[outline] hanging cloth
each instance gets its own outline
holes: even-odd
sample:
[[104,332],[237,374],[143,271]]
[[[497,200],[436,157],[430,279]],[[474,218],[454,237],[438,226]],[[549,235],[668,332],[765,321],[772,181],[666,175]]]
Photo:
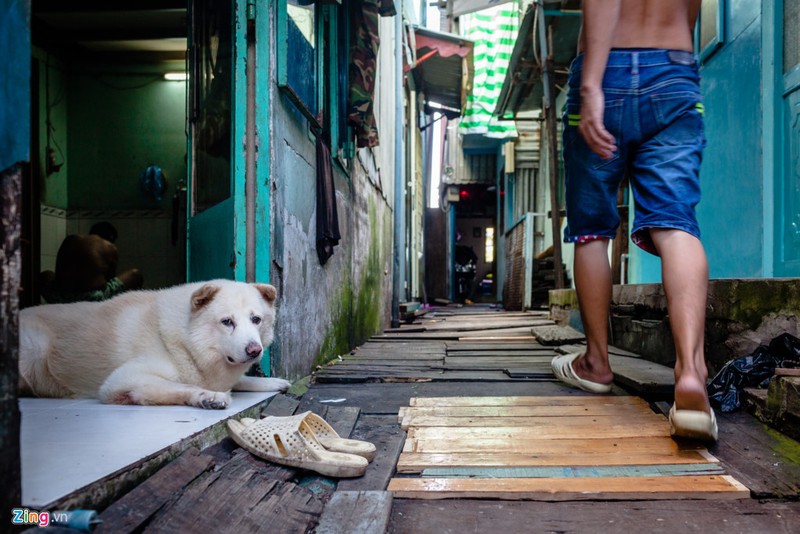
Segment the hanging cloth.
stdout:
[[350,11],[351,21],[350,64],[348,70],[349,82],[347,123],[355,128],[356,147],[374,147],[380,143],[374,113],[374,99],[377,59],[380,42],[379,29],[379,16],[396,16],[396,11],[393,0],[354,0]]
[[334,181],[330,150],[319,134],[316,143],[317,193],[316,240],[317,252],[320,264],[324,265],[333,254],[333,249],[339,242],[341,238],[339,228]]

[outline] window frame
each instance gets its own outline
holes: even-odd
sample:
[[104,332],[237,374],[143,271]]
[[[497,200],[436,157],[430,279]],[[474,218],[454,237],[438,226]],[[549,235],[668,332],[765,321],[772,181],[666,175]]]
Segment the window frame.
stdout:
[[[312,128],[321,129],[320,120],[311,110],[308,103],[291,87],[289,79],[288,56],[287,46],[288,42],[288,28],[289,20],[287,0],[277,0],[277,82],[278,86],[301,113],[311,123]],[[319,51],[323,44],[320,38],[320,30],[324,31],[324,23],[320,4],[314,2],[314,57],[316,73],[316,83],[313,96],[318,112],[323,112],[320,86],[322,75],[321,68],[324,64],[324,51]]]
[[347,160],[352,159],[355,154],[352,127],[347,125],[346,109],[347,103],[350,34],[349,13],[344,5],[337,3],[315,3],[314,17],[315,33],[314,39],[316,82],[314,90],[315,105],[319,111],[314,115],[308,105],[292,88],[289,82],[288,56],[285,46],[279,45],[288,41],[288,15],[287,0],[278,0],[277,5],[277,34],[279,44],[277,54],[277,82],[280,89],[310,123],[311,134],[328,137],[331,145],[332,159],[346,172],[348,168]]
[[716,2],[717,6],[716,23],[716,33],[704,46],[701,42],[702,12],[702,5],[699,13],[694,32],[694,45],[698,60],[701,64],[706,62],[725,42],[725,26],[726,4],[726,0],[702,0],[702,2]]

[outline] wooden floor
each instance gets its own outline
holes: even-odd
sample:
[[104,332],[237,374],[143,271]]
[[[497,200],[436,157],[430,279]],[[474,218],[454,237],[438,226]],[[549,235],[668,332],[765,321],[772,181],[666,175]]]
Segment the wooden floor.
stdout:
[[483,306],[444,309],[376,337],[317,373],[303,397],[280,395],[264,410],[268,415],[287,415],[311,410],[326,419],[340,435],[372,441],[379,451],[362,478],[331,480],[306,471],[283,467],[254,458],[227,439],[212,448],[184,454],[102,512],[106,532],[195,532],[440,533],[472,531],[559,532],[794,532],[800,521],[800,444],[770,430],[745,413],[719,414],[720,441],[707,449],[700,443],[672,441],[664,414],[670,403],[672,372],[619,349],[611,351],[616,383],[609,396],[596,396],[561,385],[550,372],[549,361],[555,354],[581,350],[574,331],[556,329],[545,313],[509,313]]
[[629,500],[723,498],[750,498],[749,490],[726,472],[704,446],[695,442],[678,443],[670,438],[667,418],[652,411],[648,403],[635,396],[551,397],[518,396],[502,397],[412,398],[409,407],[400,410],[399,419],[407,438],[397,466],[398,475],[413,473],[421,476],[396,476],[387,488],[396,497],[427,499],[454,498],[492,498],[512,500]]

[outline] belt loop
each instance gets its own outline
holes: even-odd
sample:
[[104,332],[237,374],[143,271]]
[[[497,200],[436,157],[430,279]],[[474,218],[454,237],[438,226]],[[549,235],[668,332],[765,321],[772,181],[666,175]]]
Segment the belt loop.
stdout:
[[639,57],[638,52],[632,52],[632,74],[637,75],[639,74]]

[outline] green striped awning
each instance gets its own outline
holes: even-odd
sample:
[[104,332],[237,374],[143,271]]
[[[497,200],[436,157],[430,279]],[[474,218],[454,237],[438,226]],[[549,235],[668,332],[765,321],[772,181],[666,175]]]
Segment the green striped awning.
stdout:
[[470,134],[502,139],[516,137],[517,133],[513,121],[499,121],[493,115],[506,75],[519,28],[519,13],[518,0],[459,17],[461,32],[464,37],[474,42],[474,77],[472,93],[467,96],[467,103],[459,125],[459,134]]

